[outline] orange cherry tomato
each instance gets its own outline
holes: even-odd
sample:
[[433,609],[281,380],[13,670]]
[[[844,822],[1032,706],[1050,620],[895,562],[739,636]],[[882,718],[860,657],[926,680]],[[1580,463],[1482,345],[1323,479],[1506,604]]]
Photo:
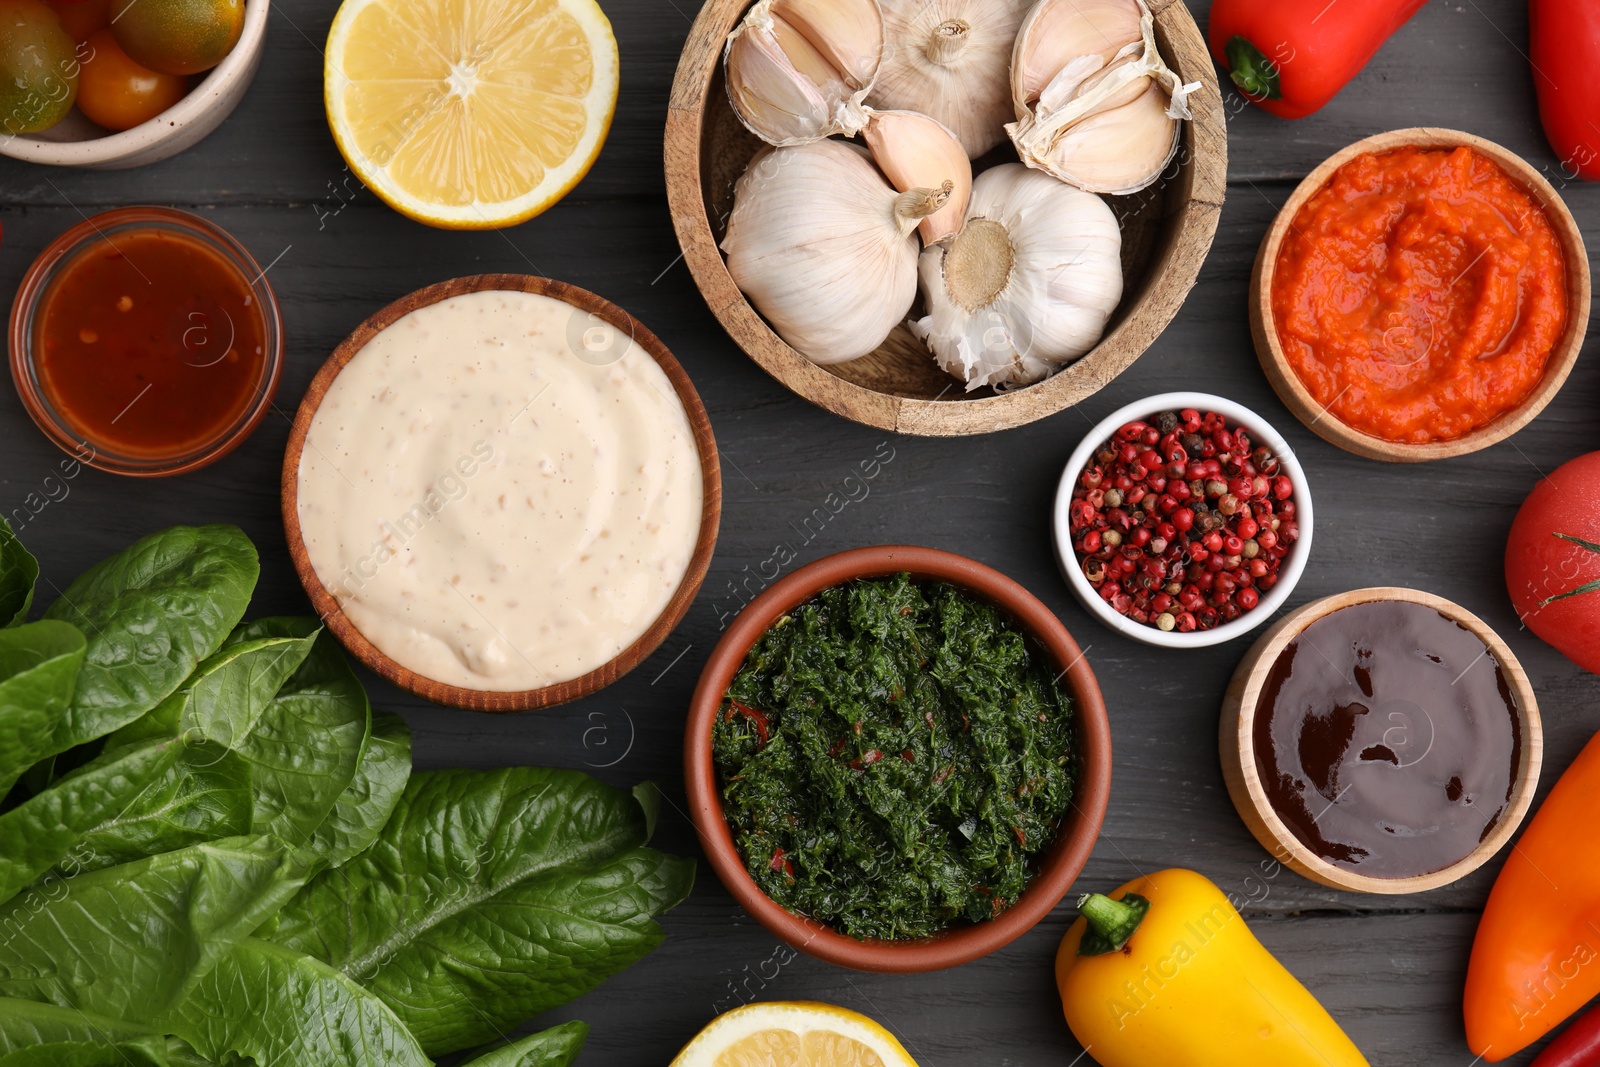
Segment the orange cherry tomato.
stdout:
[[75,41],[84,42],[97,31],[109,26],[111,0],[47,0],[47,4],[57,16],[62,26]]
[[101,29],[88,38],[88,55],[81,64],[77,105],[90,120],[109,130],[118,131],[129,129],[155,117],[178,102],[187,93],[188,81],[185,77],[152,71],[134,62],[119,46],[109,29]]

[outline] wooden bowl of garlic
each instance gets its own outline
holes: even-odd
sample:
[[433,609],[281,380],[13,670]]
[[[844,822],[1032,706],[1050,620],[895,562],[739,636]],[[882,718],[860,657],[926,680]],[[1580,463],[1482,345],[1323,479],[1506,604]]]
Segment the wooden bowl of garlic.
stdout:
[[1023,425],[1075,404],[1101,389],[1138,358],[1172,319],[1192,286],[1214,236],[1226,187],[1226,128],[1216,76],[1200,30],[1179,0],[810,0],[708,0],[690,32],[674,82],[665,135],[665,169],[674,226],[695,281],[724,328],[753,359],[788,388],[823,408],[873,427],[934,437],[978,434]]

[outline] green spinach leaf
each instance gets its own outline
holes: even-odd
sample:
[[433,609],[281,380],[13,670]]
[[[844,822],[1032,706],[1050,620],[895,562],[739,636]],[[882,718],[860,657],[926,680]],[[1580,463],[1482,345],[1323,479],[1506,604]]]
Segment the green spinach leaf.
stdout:
[[381,736],[368,736],[370,712],[365,694],[332,638],[321,634],[314,618],[263,619],[240,627],[179,691],[152,712],[115,733],[107,742],[111,749],[149,737],[181,735],[185,743],[182,759],[119,818],[95,829],[95,859],[106,865],[235,834],[270,833],[302,853],[307,878],[320,866],[341,863],[370,844],[395,804],[409,772],[409,738],[398,719],[385,719]]
[[75,1009],[24,999],[0,997],[0,1053],[9,1053],[36,1045],[64,1042],[114,1042],[137,1039],[155,1033],[148,1026],[91,1014]]
[[588,1033],[588,1026],[580,1021],[572,1021],[509,1043],[467,1061],[464,1067],[566,1067],[574,1061],[582,1048]]
[[[290,809],[299,805],[313,808],[307,822],[321,817],[318,791],[294,779],[295,755],[274,737],[282,725],[269,711],[278,691],[309,655],[315,634],[305,636],[264,638],[231,645],[202,662],[184,686],[149,713],[115,732],[105,741],[108,753],[161,738],[182,740],[178,762],[115,818],[95,828],[90,870],[210,840],[245,833],[272,833],[297,846],[308,831]],[[310,744],[310,737],[292,740],[288,747]]]
[[259,708],[242,714],[239,704],[218,703],[210,714],[192,722],[208,736],[216,737],[250,764],[253,787],[252,830],[274,833],[296,848],[307,848],[354,780],[371,730],[371,712],[366,694],[337,643],[314,618],[275,618],[255,621],[244,628],[244,641],[222,653],[227,655],[287,642],[302,650],[296,668]]
[[383,998],[432,1055],[483,1044],[530,1016],[585,992],[654,949],[664,935],[652,918],[684,899],[693,882],[693,863],[645,849],[646,815],[633,797],[577,772],[523,767],[490,772],[438,771],[414,773],[393,816],[374,845],[342,868],[315,877],[282,911],[274,939],[336,966]]
[[0,1056],[0,1067],[174,1067],[173,1061],[169,1058],[166,1039],[159,1037],[146,1037],[110,1044],[83,1042],[60,1042],[38,1045]]
[[383,1002],[338,971],[321,962],[274,943],[252,938],[243,942],[222,958],[160,1022],[193,1044],[202,1053],[218,1059],[231,1053],[253,1058],[257,1063],[333,1067],[432,1067],[429,1060],[410,1033]]
[[19,625],[24,622],[31,606],[40,569],[37,560],[21,543],[6,520],[0,517],[0,624],[7,627]]
[[176,758],[177,741],[153,741],[103,756],[0,816],[0,901],[8,901],[32,881],[60,863],[96,825],[120,812],[140,794],[149,782]]
[[76,1009],[28,1000],[0,997],[0,1055],[38,1046],[77,1042],[110,1046],[153,1038],[160,1040],[170,1067],[252,1067],[247,1061],[231,1056],[214,1061],[202,1056],[180,1038],[162,1035],[160,1030],[146,1024],[129,1022],[91,1014]]
[[176,527],[148,536],[86,571],[61,594],[44,615],[76,625],[87,639],[87,652],[71,705],[56,731],[47,756],[99,738],[145,714],[177,689],[204,658],[214,653],[243,615],[260,572],[256,549],[240,529],[225,524],[200,527]]
[[74,866],[56,870],[64,876],[96,870],[222,838],[247,834],[250,828],[251,800],[249,767],[219,745],[206,742],[185,746],[182,753],[122,812],[93,828],[74,851]]
[[404,720],[390,713],[373,713],[371,721],[371,732],[356,768],[354,778],[337,800],[328,816],[312,835],[306,846],[330,867],[339,867],[364,851],[376,840],[399,802],[411,773],[410,732]]
[[69,624],[53,621],[41,621],[28,625],[0,630],[0,799],[4,798],[25,770],[48,751],[53,733],[72,699],[74,684],[87,647],[82,633]]
[[287,864],[281,847],[257,837],[204,844],[68,879],[0,905],[0,996],[39,1000],[102,1016],[155,1026],[228,953],[279,908],[298,883],[284,878]]

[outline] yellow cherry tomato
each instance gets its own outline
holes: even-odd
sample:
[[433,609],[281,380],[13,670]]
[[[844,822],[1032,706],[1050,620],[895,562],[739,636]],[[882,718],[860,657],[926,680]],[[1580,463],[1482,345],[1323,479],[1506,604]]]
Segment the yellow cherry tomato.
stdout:
[[119,46],[110,29],[101,29],[89,38],[80,72],[77,103],[80,109],[91,121],[112,131],[126,130],[152,119],[178,102],[187,93],[188,83],[186,77],[153,71],[133,61]]
[[70,110],[76,95],[79,63],[73,40],[63,28],[57,15],[41,0],[0,0],[0,134],[36,133],[57,124]]
[[180,75],[199,73],[216,65],[231,51],[242,35],[246,0],[113,0],[111,27],[122,49],[137,62],[153,70]]

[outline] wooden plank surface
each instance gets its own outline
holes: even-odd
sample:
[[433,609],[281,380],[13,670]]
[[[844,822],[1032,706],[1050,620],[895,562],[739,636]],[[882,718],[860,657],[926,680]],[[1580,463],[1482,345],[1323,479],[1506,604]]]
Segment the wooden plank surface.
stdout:
[[[258,542],[265,563],[256,614],[307,608],[287,559],[277,507],[277,471],[293,408],[323,357],[366,315],[404,292],[447,277],[490,270],[548,274],[598,291],[640,317],[672,348],[700,388],[719,440],[727,492],[720,545],[703,592],[680,630],[635,673],[593,698],[546,713],[496,718],[428,706],[368,677],[376,703],[407,715],[420,766],[539,764],[585,767],[620,785],[651,777],[681,806],[679,755],[685,704],[738,582],[865,457],[887,440],[894,453],[864,499],[851,503],[800,549],[800,562],[851,546],[907,540],[969,554],[1020,580],[1059,613],[1087,651],[1111,708],[1116,756],[1110,816],[1081,885],[1102,890],[1142,871],[1188,865],[1257,900],[1246,910],[1255,931],[1330,1008],[1375,1064],[1468,1065],[1458,998],[1475,919],[1498,863],[1454,886],[1402,900],[1333,893],[1284,871],[1254,894],[1246,885],[1265,857],[1230,807],[1214,752],[1218,699],[1246,643],[1180,655],[1149,650],[1102,629],[1074,604],[1054,568],[1046,520],[1061,465],[1090,423],[1124,402],[1168,388],[1208,389],[1239,400],[1274,420],[1307,466],[1319,517],[1313,560],[1290,605],[1365,584],[1413,585],[1461,602],[1497,627],[1521,658],[1539,692],[1547,731],[1545,789],[1600,724],[1596,682],[1516,625],[1499,573],[1506,529],[1534,478],[1594,445],[1600,369],[1589,350],[1546,414],[1510,441],[1476,455],[1415,469],[1358,460],[1318,440],[1277,404],[1252,356],[1245,288],[1256,244],[1295,180],[1348,141],[1389,127],[1451,125],[1498,140],[1549,170],[1594,245],[1600,241],[1600,188],[1563,183],[1539,131],[1525,59],[1526,16],[1519,0],[1433,0],[1325,113],[1290,125],[1250,109],[1231,108],[1231,185],[1215,247],[1185,308],[1152,350],[1109,388],[1078,407],[1023,429],[959,441],[894,437],[844,421],[794,398],[756,368],[717,328],[680,263],[663,197],[659,141],[675,57],[689,26],[689,0],[604,0],[621,40],[624,76],[618,119],[599,165],[570,198],[543,217],[500,234],[442,233],[399,218],[349,179],[322,120],[319,48],[335,6],[327,0],[277,0],[263,69],[245,104],[217,134],[186,155],[139,171],[95,175],[0,164],[0,289],[10,291],[44,243],[84,215],[116,203],[195,205],[267,262],[283,308],[291,356],[274,414],[236,454],[197,475],[144,484],[86,470],[70,482],[48,481],[58,459],[9,390],[0,391],[0,502],[56,587],[135,536],[174,522],[237,521]],[[1049,965],[1069,907],[996,956],[956,970],[910,978],[861,975],[784,954],[704,869],[693,897],[666,918],[667,943],[637,967],[538,1024],[579,1016],[593,1025],[587,1067],[661,1064],[716,1011],[749,997],[820,997],[870,1012],[899,1033],[924,1067],[1067,1065],[1078,1053],[1055,1003]],[[659,836],[666,849],[698,851],[682,813],[668,810]]]

